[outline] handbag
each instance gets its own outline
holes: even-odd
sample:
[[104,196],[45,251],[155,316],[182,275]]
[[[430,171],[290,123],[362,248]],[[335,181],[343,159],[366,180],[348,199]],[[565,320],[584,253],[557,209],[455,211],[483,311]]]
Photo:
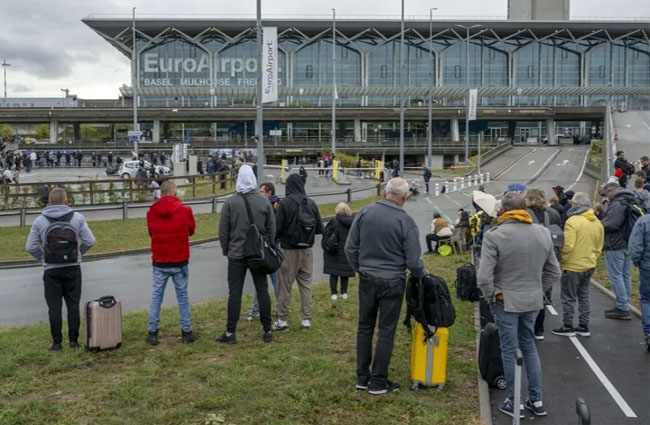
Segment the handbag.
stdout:
[[276,272],[281,266],[283,259],[283,255],[272,240],[270,236],[262,233],[254,222],[250,206],[249,201],[245,195],[240,193],[245,203],[248,218],[249,226],[244,247],[244,258],[248,266],[251,270],[269,274]]

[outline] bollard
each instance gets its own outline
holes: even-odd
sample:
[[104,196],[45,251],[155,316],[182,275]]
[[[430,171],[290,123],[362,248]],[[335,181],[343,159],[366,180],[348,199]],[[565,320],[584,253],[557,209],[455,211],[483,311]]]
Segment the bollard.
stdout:
[[346,192],[347,196],[347,201],[349,204],[352,200],[352,193],[350,188],[348,188]]
[[457,178],[454,178],[453,184],[453,188],[452,191],[457,191],[458,186],[457,185]]
[[480,185],[483,185],[484,183],[484,175],[481,173],[479,177],[480,177]]
[[435,183],[435,195],[436,197],[440,195],[440,185],[439,183]]
[[465,179],[466,178],[462,177],[460,179],[460,189],[464,189],[465,187]]
[[212,213],[216,213],[217,211],[218,202],[217,197],[213,197],[212,202]]
[[376,189],[377,187],[377,196],[381,196],[381,184],[379,184],[381,183],[377,184]]
[[24,208],[23,207],[20,211],[20,227],[22,227],[26,226],[26,209]]
[[127,202],[123,202],[122,209],[123,220],[127,220],[128,218],[128,206]]
[[473,186],[479,185],[478,184],[478,175],[474,175],[473,178]]
[[486,183],[489,183],[490,181],[490,172],[487,172],[486,175]]

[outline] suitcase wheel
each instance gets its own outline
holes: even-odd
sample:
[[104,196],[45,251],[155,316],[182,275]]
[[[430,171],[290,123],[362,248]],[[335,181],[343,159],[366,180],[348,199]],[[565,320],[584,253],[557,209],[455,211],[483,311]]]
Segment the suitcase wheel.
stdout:
[[503,390],[507,389],[507,382],[504,376],[500,376],[495,379],[494,384],[497,388]]
[[411,386],[411,391],[418,391],[419,389],[419,383],[415,382],[413,382]]
[[88,349],[93,353],[98,353],[100,351],[99,347],[93,347]]
[[121,341],[120,343],[119,343],[116,345],[115,349],[119,349],[122,345]]

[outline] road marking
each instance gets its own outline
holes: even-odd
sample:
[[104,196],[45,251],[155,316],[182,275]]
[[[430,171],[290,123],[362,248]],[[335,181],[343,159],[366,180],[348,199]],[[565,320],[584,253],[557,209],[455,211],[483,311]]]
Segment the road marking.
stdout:
[[628,418],[636,418],[637,416],[606,376],[599,367],[578,339],[574,336],[569,338],[583,358],[592,370],[596,376],[610,394],[619,407]]
[[433,203],[430,198],[426,198],[426,199],[429,204],[433,204]]
[[534,160],[532,160],[528,162],[528,165],[531,165],[535,163],[537,161]]
[[560,151],[561,150],[556,150],[547,160],[542,166],[533,176],[526,184],[526,185],[530,184],[536,180],[547,167],[555,158],[555,157],[559,155]]
[[450,199],[455,205],[460,207],[461,205],[459,202],[454,199]]
[[462,192],[463,195],[469,198],[472,198],[472,194],[466,192]]
[[586,165],[589,153],[589,151],[587,151],[584,158],[582,167],[580,172],[575,182],[570,185],[567,189],[567,190],[571,190],[581,179],[583,175]]
[[508,172],[513,168],[524,158],[537,150],[538,149],[534,148],[529,151],[521,156],[513,162],[503,170],[496,174],[496,175],[492,177],[493,180],[498,178],[502,175]]
[[558,313],[555,309],[553,305],[549,304],[546,306],[549,312],[553,315],[557,316],[558,314]]
[[642,122],[645,127],[650,131],[650,126],[644,121]]

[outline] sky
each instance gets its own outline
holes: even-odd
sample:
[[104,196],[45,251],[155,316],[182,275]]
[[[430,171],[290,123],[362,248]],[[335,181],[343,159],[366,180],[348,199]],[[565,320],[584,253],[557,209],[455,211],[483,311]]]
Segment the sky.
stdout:
[[[0,0],[0,62],[5,58],[10,65],[7,72],[8,97],[56,97],[61,95],[61,89],[66,89],[82,98],[96,98],[113,99],[119,96],[119,86],[130,83],[130,61],[80,21],[87,15],[103,13],[130,15],[132,7],[136,7],[139,14],[205,14],[209,15],[238,14],[255,14],[255,0],[230,1],[222,0],[185,0],[181,2],[170,0]],[[278,15],[331,15],[331,9],[336,7],[337,15],[367,15],[371,9],[373,15],[400,16],[400,0],[265,0],[263,4],[263,13]],[[507,0],[406,0],[405,14],[409,16],[428,16],[429,7],[438,7],[437,16],[506,17]],[[572,0],[571,17],[600,17],[604,19],[650,17],[650,0]]]

